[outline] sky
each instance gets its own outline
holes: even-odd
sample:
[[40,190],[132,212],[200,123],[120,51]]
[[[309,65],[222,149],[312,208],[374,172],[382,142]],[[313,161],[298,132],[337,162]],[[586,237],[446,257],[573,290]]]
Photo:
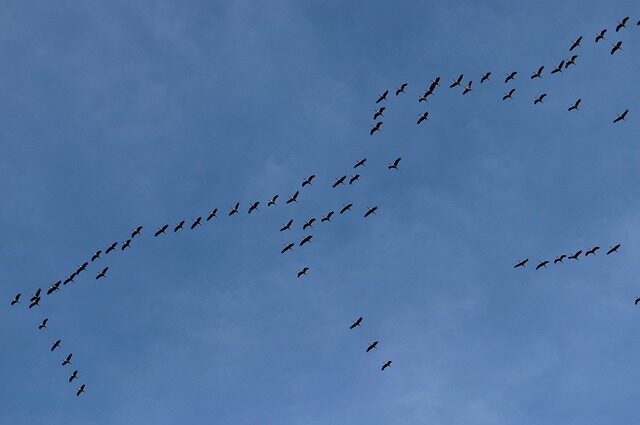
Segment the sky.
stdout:
[[[0,424],[360,424],[630,424],[636,414],[640,365],[638,264],[640,232],[638,76],[640,69],[640,11],[634,1],[349,1],[82,1],[6,1],[0,5],[0,129],[1,227],[0,266]],[[144,228],[128,250],[104,254],[73,282],[28,310],[31,293],[69,275],[95,251],[125,240],[139,224]],[[595,256],[535,270],[537,262],[596,246],[602,247]],[[556,75],[549,74],[579,35],[584,35],[576,65]],[[390,89],[380,133],[368,135],[379,93]],[[367,157],[358,183],[331,188],[336,177],[352,175],[354,162]],[[461,73],[474,89],[468,96],[447,86]],[[434,77],[443,79],[429,103],[416,102]],[[351,202],[353,210],[321,224],[320,217]],[[218,217],[190,231],[190,223],[218,207]],[[616,21],[629,14],[629,27],[615,34]],[[605,42],[594,44],[595,32],[608,27]],[[167,234],[154,239],[153,234],[163,224],[171,225]],[[610,56],[611,43],[623,40],[623,50]],[[541,65],[546,66],[542,80],[528,78]],[[614,125],[611,120],[628,108],[627,120]],[[310,230],[300,228],[310,216],[319,219]],[[430,120],[416,126],[417,115],[427,110]],[[67,353],[74,353],[72,366],[59,366]],[[407,81],[406,93],[396,97],[392,90]],[[512,84],[502,82],[510,71],[520,72]],[[533,97],[547,92],[544,104],[533,106]],[[620,242],[620,252],[607,256],[603,251]],[[402,158],[398,171],[386,168],[397,156]],[[516,87],[514,99],[502,102],[503,93]],[[349,324],[362,315],[362,327],[349,331]],[[310,187],[299,186],[311,173],[317,176]],[[105,280],[93,278],[105,266],[110,267]],[[77,368],[80,378],[70,385],[66,378]],[[289,219],[295,220],[290,232],[278,232]],[[480,86],[480,76],[490,70],[493,78]],[[290,253],[279,253],[289,241],[297,244]],[[174,234],[173,225],[185,219],[185,229]],[[514,263],[529,257],[526,268],[513,269]],[[260,208],[249,216],[247,207],[260,200]],[[310,233],[312,242],[300,248],[298,242]],[[379,339],[378,348],[366,354],[366,346]],[[56,339],[62,339],[61,350],[49,351]],[[580,97],[580,111],[566,111]],[[284,203],[298,189],[298,203]],[[303,266],[311,268],[305,277],[295,277]],[[86,384],[86,394],[75,396],[79,384]],[[362,217],[371,206],[379,207],[375,215]],[[44,317],[49,319],[46,330],[36,329]],[[226,215],[240,201],[239,215]],[[265,205],[277,193],[277,206]],[[9,305],[19,291],[21,303]]]

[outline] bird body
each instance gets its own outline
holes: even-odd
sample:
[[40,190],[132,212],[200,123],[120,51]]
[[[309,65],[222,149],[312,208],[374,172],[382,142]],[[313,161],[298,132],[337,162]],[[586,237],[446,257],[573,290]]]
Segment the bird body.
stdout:
[[581,101],[580,97],[575,103],[568,108],[568,111],[579,110],[579,106],[581,102]]
[[70,375],[69,380],[70,384],[73,380],[77,379],[78,371],[79,370],[76,370]]
[[129,247],[130,247],[131,241],[131,239],[127,239],[123,245],[121,246],[121,250],[123,251]]
[[616,244],[607,251],[606,255],[611,255],[609,254],[615,253],[617,252],[621,245],[622,244]]
[[621,50],[622,42],[623,41],[619,41],[614,44],[612,49],[611,50],[610,54],[612,55],[619,50]]
[[353,168],[357,168],[361,166],[365,166],[365,164],[367,160],[368,159],[364,158],[358,161],[357,161]]
[[376,101],[376,104],[381,102],[385,100],[386,100],[388,94],[388,90],[385,90],[382,94],[381,93]]
[[340,185],[344,184],[345,178],[346,180],[346,175],[344,175],[336,179],[332,186],[334,188]]
[[379,131],[382,124],[382,121],[379,121],[375,123],[370,130],[370,135],[372,135],[376,132]]
[[297,278],[299,278],[305,275],[309,271],[309,267],[304,267],[304,268],[297,272]]
[[405,91],[406,86],[407,88],[408,83],[403,83],[396,89],[395,94],[397,97],[400,93],[404,93]]
[[626,109],[625,111],[616,117],[613,121],[613,123],[617,123],[626,119],[626,117],[629,111],[629,109]]
[[585,257],[591,255],[595,255],[597,250],[601,249],[600,248],[599,246],[595,246],[585,252]]
[[578,251],[572,255],[568,256],[567,258],[575,260],[579,260],[579,257],[582,252],[582,250],[580,250]]
[[252,204],[251,204],[248,210],[248,214],[250,214],[254,211],[257,210],[260,203],[259,201],[256,201]]
[[143,226],[138,226],[133,230],[131,234],[131,238],[135,238],[137,236],[141,234],[141,230],[143,229]]
[[527,258],[519,262],[515,265],[514,264],[514,268],[525,267],[526,263],[530,260]]
[[238,213],[239,211],[239,207],[240,203],[238,201],[232,208],[228,214],[230,216],[231,216]]
[[[302,182],[302,187],[305,187],[307,185],[311,185],[313,180],[316,176],[317,175],[311,175]],[[383,108],[382,108],[380,109],[385,109]]]
[[305,229],[312,227],[312,224],[317,220],[314,218],[310,218],[303,226],[303,230],[307,230]]
[[110,267],[105,267],[102,271],[98,273],[95,279],[98,280],[101,278],[107,277],[106,276],[106,274],[109,268]]
[[579,36],[571,45],[569,49],[569,51],[573,51],[576,48],[580,46],[580,42],[581,42],[583,37],[581,36]]
[[596,34],[595,42],[597,43],[605,38],[604,36],[607,31],[607,29],[603,29],[603,30]]
[[365,218],[372,214],[376,214],[375,213],[379,207],[375,206],[373,207],[367,208],[369,209],[365,212],[364,216]]
[[505,93],[502,99],[504,101],[508,99],[512,99],[513,94],[514,94],[516,89],[514,88],[512,88],[509,92]]
[[542,78],[542,73],[544,69],[544,66],[541,66],[538,70],[531,75],[530,79]]
[[450,86],[450,88],[453,88],[457,86],[460,86],[463,78],[463,74],[460,74],[458,78],[454,80]]
[[191,224],[190,229],[193,230],[198,226],[201,224],[201,216],[198,216],[198,217],[194,219],[193,223]]
[[288,204],[295,202],[297,203],[297,198],[299,194],[299,191],[297,191],[285,202]]
[[387,107],[381,107],[376,111],[374,112],[373,119],[376,120],[380,117],[384,117],[384,115],[383,114],[386,108]]
[[281,251],[281,253],[284,253],[290,250],[294,247],[294,243],[290,243],[286,245],[285,246]]
[[169,225],[167,224],[165,224],[159,229],[155,232],[154,237],[158,237],[160,234],[164,234],[166,231]]
[[323,218],[322,216],[321,222],[330,222],[331,220],[331,218],[334,213],[334,211],[329,211]]
[[115,249],[118,244],[118,242],[113,242],[107,249],[105,252],[105,254],[107,254],[111,252]]
[[366,352],[368,352],[376,348],[379,342],[380,341],[376,341],[378,340],[374,341],[366,348]]
[[349,203],[342,207],[342,208],[339,213],[342,214],[350,210],[353,205],[352,203]]
[[472,82],[474,81],[469,81],[467,85],[466,85],[462,94],[465,95],[472,91]]
[[429,112],[424,112],[420,114],[417,120],[417,124],[419,125],[420,124],[428,119]]
[[362,316],[361,318],[360,316],[357,320],[352,323],[349,329],[353,329],[357,327],[360,327],[363,320]]
[[91,258],[91,262],[95,261],[95,260],[99,259],[102,252],[100,249],[93,254]]
[[388,169],[390,170],[394,169],[397,170],[398,168],[398,166],[402,158],[400,157],[396,158],[393,162],[387,165]]
[[81,394],[85,392],[85,386],[83,383],[78,389],[76,393],[76,396],[80,396]]
[[180,231],[178,230],[182,230],[185,222],[186,221],[182,220],[174,227],[174,233]]
[[390,360],[386,362],[382,365],[381,371],[383,371],[387,368],[391,366],[392,361]]
[[545,93],[543,93],[534,99],[534,105],[536,104],[543,103],[544,98],[548,95]]
[[279,195],[274,195],[268,203],[268,207],[272,206],[277,205],[276,203],[278,196]]
[[504,81],[505,84],[512,80],[514,80],[517,74],[517,71],[514,71],[507,75]]
[[302,246],[311,241],[311,240],[313,236],[311,235],[307,235],[307,236],[303,238],[299,244],[299,246]]
[[39,330],[45,329],[48,322],[48,318],[45,318],[38,327]]
[[360,176],[359,174],[354,174],[356,175],[352,175],[349,181],[349,183],[350,185],[357,181],[358,180]]
[[538,269],[545,267],[546,269],[546,265],[550,262],[547,260],[543,260],[545,261],[541,261],[536,267],[536,270],[540,270]]
[[291,226],[292,225],[294,220],[292,219],[290,219],[286,224],[281,227],[280,232],[287,231],[285,230],[290,230]]
[[490,80],[491,72],[487,72],[481,77],[480,84],[482,84],[487,81]]

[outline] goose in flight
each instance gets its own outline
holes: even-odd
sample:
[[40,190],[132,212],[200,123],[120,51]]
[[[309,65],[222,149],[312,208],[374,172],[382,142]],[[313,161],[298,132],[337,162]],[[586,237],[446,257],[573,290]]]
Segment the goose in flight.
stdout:
[[351,330],[357,327],[360,327],[363,320],[363,319],[364,318],[360,317],[352,323],[349,328]]
[[530,76],[531,79],[542,78],[542,73],[544,69],[544,66],[540,66],[540,68]]
[[526,263],[530,260],[527,258],[517,263],[514,267],[515,268],[525,267]]
[[595,42],[597,43],[601,40],[605,39],[605,37],[604,36],[607,31],[607,29],[603,29],[598,33],[596,35]]
[[311,175],[302,182],[302,187],[304,187],[308,185],[312,185],[312,182],[316,176],[315,174],[313,175]]
[[294,247],[295,244],[293,243],[288,243],[281,251],[282,254],[290,250]]
[[572,55],[571,57],[567,59],[565,65],[565,69],[569,68],[570,65],[575,65],[575,62],[578,57],[578,55]]
[[343,214],[348,211],[350,211],[350,210],[353,205],[352,203],[347,203],[349,204],[344,205],[340,211],[340,212],[338,213]]
[[569,49],[569,51],[573,51],[575,48],[579,47],[583,37],[581,36],[579,36],[571,45]]
[[502,99],[504,101],[508,99],[512,99],[513,94],[514,94],[516,89],[514,88],[512,88],[509,92],[505,93]]
[[248,210],[248,214],[250,214],[254,211],[257,210],[260,203],[259,201],[256,201],[252,204],[251,204]]
[[463,78],[463,74],[460,74],[458,78],[454,80],[450,86],[450,88],[454,88],[455,87],[460,86]]
[[169,226],[168,224],[165,224],[154,233],[154,237],[158,237],[159,235],[164,234]]
[[428,119],[429,112],[424,112],[420,114],[417,120],[417,124],[419,125],[420,124]]
[[81,394],[85,392],[85,384],[82,384],[78,389],[76,393],[76,396],[80,396]]
[[578,251],[574,253],[574,254],[567,257],[568,259],[579,260],[579,257],[582,252],[582,250],[578,250]]
[[116,247],[118,244],[118,242],[113,242],[107,249],[105,252],[105,254],[109,254],[110,252],[114,251]]
[[563,60],[551,71],[551,75],[552,74],[558,73],[563,71],[562,70],[565,64],[565,60]]
[[358,180],[359,180],[360,175],[358,174],[354,174],[356,175],[352,175],[349,181],[349,185],[351,185]]
[[542,93],[537,97],[535,98],[533,103],[536,104],[543,103],[544,98],[548,95],[546,93]]
[[388,169],[390,170],[394,169],[397,170],[398,168],[398,166],[401,160],[401,157],[398,157],[391,163],[387,165]]
[[58,291],[61,283],[61,281],[57,281],[50,286],[47,291],[47,295],[51,295],[53,292]]
[[431,81],[429,88],[429,91],[433,92],[438,85],[439,87],[440,78],[439,76],[437,77]]
[[514,80],[517,74],[517,71],[514,71],[507,75],[504,81],[505,84],[512,80]]
[[612,49],[611,50],[610,54],[612,55],[619,50],[621,50],[622,42],[623,41],[619,41],[614,44]]
[[193,222],[190,227],[191,230],[194,230],[197,226],[201,225],[201,216],[197,216],[199,217],[195,218]]
[[37,298],[32,298],[28,307],[30,309],[31,309],[36,306],[39,306],[39,303],[41,299],[40,297],[35,297]]
[[68,381],[71,382],[69,383],[73,382],[73,380],[77,379],[78,374],[78,370],[75,370],[70,376]]
[[585,252],[585,257],[591,255],[595,255],[597,250],[601,249],[600,248],[599,246],[595,246]]
[[75,273],[73,273],[63,281],[63,285],[67,285],[69,283],[74,281],[74,279],[77,275],[77,273],[73,272]]
[[54,342],[50,350],[52,353],[55,349],[60,348],[61,344],[61,340],[59,338],[58,340]]
[[46,328],[48,322],[48,318],[45,318],[38,327],[39,330],[42,330]]
[[622,19],[622,20],[617,22],[616,28],[615,31],[618,32],[623,28],[626,28],[626,24],[630,18],[627,16]]
[[376,120],[380,117],[384,117],[384,115],[383,114],[386,108],[387,107],[380,107],[379,109],[374,112],[373,119]]
[[13,306],[19,303],[20,297],[21,297],[21,293],[18,293],[13,299],[11,302],[11,306]]
[[335,188],[339,185],[340,185],[344,184],[345,178],[346,180],[346,175],[344,175],[340,177],[336,179],[337,180],[333,183],[332,187]]
[[370,130],[370,135],[372,135],[376,132],[379,131],[381,126],[383,122],[381,121],[379,121],[375,123]]
[[550,262],[547,260],[543,260],[545,261],[541,261],[536,267],[536,270],[538,270],[543,267],[546,268],[546,265]]
[[465,95],[472,91],[472,82],[474,81],[469,81],[467,85],[466,85],[462,94]]
[[568,108],[568,111],[579,110],[579,106],[581,102],[581,101],[580,97],[575,103]]
[[129,248],[131,243],[131,239],[127,239],[123,245],[121,246],[121,250],[123,251],[128,248]]
[[132,239],[141,234],[141,230],[143,229],[143,226],[138,226],[132,231],[131,236]]
[[307,236],[303,238],[299,244],[299,246],[302,246],[311,241],[311,240],[313,236],[311,235],[307,235]]
[[385,90],[382,94],[381,93],[376,101],[376,104],[386,100],[387,99],[388,91],[389,90]]
[[565,258],[567,258],[567,255],[563,254],[558,257],[554,259],[554,264],[561,263],[562,263]]

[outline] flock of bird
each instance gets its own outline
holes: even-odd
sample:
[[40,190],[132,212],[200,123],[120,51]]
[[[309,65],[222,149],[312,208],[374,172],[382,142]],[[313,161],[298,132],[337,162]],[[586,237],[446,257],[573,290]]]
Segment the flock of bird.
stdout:
[[[92,264],[115,252],[129,250],[136,239],[142,235],[143,225],[134,228],[124,242],[114,241],[103,250],[98,250],[91,255],[88,260],[81,263],[72,273],[50,285],[46,292],[48,296],[60,291],[64,287],[73,282]],[[352,166],[352,173],[341,175],[329,183],[332,188],[352,185],[359,181],[361,175],[357,173],[367,164],[367,158],[361,158]],[[329,211],[316,217],[309,217],[302,225],[302,231],[312,229],[319,216],[321,223],[330,223],[334,216],[347,214],[354,207],[353,203],[347,203],[338,209]],[[311,174],[303,180],[300,188],[286,198],[285,205],[297,204],[302,190],[316,183],[316,174]],[[164,223],[153,232],[154,238],[159,238],[164,235],[172,228],[174,234],[183,230],[187,220],[181,220],[171,227],[171,223]],[[192,231],[218,217],[218,208],[214,208],[205,215],[195,217],[189,226]],[[448,86],[452,89],[462,87],[462,96],[473,92],[473,81],[464,82],[464,75],[461,74]],[[312,241],[313,234],[308,233],[299,242],[291,241],[286,242],[280,252],[284,254],[293,250],[295,246],[302,247]],[[578,55],[574,54],[567,59],[561,60],[550,73],[555,74],[560,73],[576,63]],[[386,107],[382,106],[375,111],[373,118],[377,120],[370,130],[370,136],[380,131]],[[427,102],[440,84],[440,76],[432,80],[427,89],[419,98],[418,102]],[[42,289],[38,287],[29,300],[28,309],[33,309],[39,306],[42,299]],[[566,259],[578,260],[582,250],[570,255],[561,255],[553,260],[554,264],[561,263]],[[262,201],[256,200],[248,204],[246,214],[251,215],[258,211]],[[398,157],[386,165],[388,171],[398,171],[402,158]],[[109,266],[102,266],[95,276],[96,282],[106,278],[109,270]],[[369,205],[363,211],[363,219],[377,213],[378,205]],[[227,215],[231,217],[240,214],[241,203],[237,201],[229,210]],[[279,195],[275,194],[266,201],[267,209],[278,205]],[[280,227],[280,232],[291,231],[295,219],[289,219]],[[545,67],[541,66],[531,74],[530,79],[542,79]],[[298,269],[296,276],[302,279],[311,269],[307,264]],[[626,17],[617,23],[615,31],[618,32],[625,28],[630,18]],[[579,36],[569,47],[570,53],[580,47],[583,37]],[[516,70],[505,75],[504,84],[514,81],[518,74]],[[421,124],[429,119],[429,112],[425,111],[418,116],[417,125]],[[510,88],[501,98],[506,101],[513,98],[516,88]],[[622,49],[622,40],[612,44],[611,56]],[[595,43],[603,41],[608,30],[604,29],[597,33]],[[480,79],[480,85],[488,82],[492,76],[492,72],[485,72]],[[580,97],[568,107],[569,111],[579,110],[581,102]],[[405,93],[409,83],[403,83],[395,91],[396,96]],[[390,90],[386,90],[376,99],[376,104],[386,101]],[[613,122],[617,123],[626,119],[629,109],[616,116]],[[48,318],[44,318],[37,327],[39,331],[47,330]],[[533,100],[534,105],[542,103],[548,93],[542,93]],[[11,307],[20,304],[21,293],[17,293],[10,303]],[[68,353],[61,363],[63,367],[71,364],[72,353]],[[51,353],[61,348],[62,341],[58,338],[51,347]],[[361,325],[364,318],[360,317],[349,326],[352,330]],[[380,341],[375,340],[367,346],[366,353],[376,348]],[[599,247],[595,246],[585,252],[585,256],[595,255]],[[546,267],[551,260],[543,260],[536,266],[536,270]],[[67,381],[72,382],[78,378],[78,370],[74,370]],[[392,360],[386,360],[381,367],[382,372],[391,366]],[[85,383],[76,389],[77,397],[85,392]],[[607,255],[614,253],[621,247],[619,243],[608,250]],[[515,268],[525,267],[529,258],[516,263]],[[639,297],[635,304],[640,302]]]

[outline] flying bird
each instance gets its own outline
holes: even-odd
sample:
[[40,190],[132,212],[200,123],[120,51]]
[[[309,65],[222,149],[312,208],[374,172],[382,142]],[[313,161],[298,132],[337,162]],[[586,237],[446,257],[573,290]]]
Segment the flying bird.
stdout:
[[365,166],[365,164],[367,160],[368,159],[364,158],[358,161],[357,161],[353,168],[357,168],[361,166]]
[[50,286],[47,291],[47,295],[51,295],[54,292],[59,290],[59,287],[61,283],[61,281],[57,281]]
[[132,231],[131,236],[132,239],[141,234],[141,230],[143,229],[143,226],[138,226]]
[[60,348],[61,342],[60,338],[59,340],[55,341],[52,346],[50,350],[52,353],[55,349]]
[[123,245],[121,246],[121,250],[123,251],[129,247],[130,247],[131,241],[131,239],[127,239]]
[[370,130],[370,135],[372,135],[376,132],[379,131],[382,124],[382,121],[379,121],[374,124]]
[[80,396],[81,394],[85,392],[85,384],[82,384],[78,389],[76,393],[76,396]]
[[567,257],[568,259],[579,260],[579,258],[578,258],[582,252],[582,250],[578,250],[578,251],[574,253],[574,254]]
[[517,74],[517,71],[514,71],[507,75],[504,81],[505,84],[512,80],[514,80]]
[[578,55],[572,55],[568,60],[567,58],[565,65],[565,69],[566,69],[571,65],[575,65],[575,62],[578,57]]
[[389,360],[383,364],[381,370],[382,371],[383,371],[387,368],[391,366],[392,361],[390,360]]
[[334,213],[334,211],[329,211],[323,218],[322,216],[321,222],[329,222],[331,221],[331,217]]
[[268,202],[268,207],[272,206],[277,205],[276,203],[278,196],[279,195],[274,195]]
[[581,36],[579,36],[571,45],[571,46],[569,49],[569,51],[573,51],[575,48],[579,47],[583,37]]
[[611,255],[609,254],[615,253],[617,252],[621,245],[622,244],[616,244],[607,251],[606,255]]
[[615,44],[611,50],[610,54],[613,55],[616,51],[621,50],[622,42],[623,41],[619,41],[615,43]]
[[76,274],[80,274],[78,273],[85,271],[89,263],[87,262],[85,262],[79,266],[76,271]]
[[201,216],[198,216],[198,217],[194,219],[193,223],[191,224],[190,229],[193,230],[198,226],[201,224]]
[[373,119],[376,120],[380,117],[384,117],[383,112],[385,111],[386,107],[381,107],[376,111],[374,113]]
[[342,214],[350,210],[353,205],[352,203],[349,203],[342,207],[342,208],[339,213]]
[[376,104],[381,102],[385,100],[386,100],[388,94],[388,90],[385,90],[382,94],[381,93],[376,101]]
[[568,111],[579,110],[579,106],[581,102],[581,101],[580,97],[575,103],[568,108]]
[[542,73],[544,69],[544,66],[540,66],[537,71],[532,74],[530,78],[532,79],[541,78],[542,78]]
[[491,72],[487,72],[481,77],[480,84],[481,84],[489,80],[490,80]]
[[239,211],[239,207],[240,203],[238,201],[233,208],[232,206],[232,208],[228,214],[230,216],[231,216],[238,213]]
[[450,86],[450,88],[453,88],[457,86],[460,86],[463,78],[463,74],[459,74],[461,75],[456,79],[454,80]]
[[91,258],[91,262],[95,261],[95,260],[99,259],[102,252],[100,249],[93,254]]
[[465,95],[472,91],[472,81],[469,81],[467,85],[466,85],[462,94]]
[[218,209],[216,208],[215,208],[210,211],[206,220],[207,221],[209,221],[214,218],[217,217],[217,213]]
[[617,22],[616,28],[615,31],[618,32],[623,28],[626,28],[626,24],[630,18],[627,16],[622,19],[622,20]]
[[377,340],[373,342],[367,347],[366,352],[368,352],[372,350],[373,349],[377,348],[379,341],[378,342]]
[[299,194],[299,191],[297,191],[285,202],[288,204],[295,202],[297,203],[297,198]]
[[186,221],[182,220],[174,227],[174,233],[182,229],[185,222]]
[[71,383],[72,381],[76,379],[78,374],[78,370],[75,370],[70,376],[68,381]]
[[287,231],[285,230],[290,230],[291,226],[292,225],[294,220],[292,219],[290,219],[280,230],[280,232]]
[[311,240],[313,236],[311,235],[307,235],[307,236],[303,238],[299,244],[299,246],[302,246],[311,241]]
[[338,186],[339,185],[344,184],[345,178],[346,180],[346,175],[344,175],[336,179],[332,186],[334,188]]
[[358,174],[354,174],[356,175],[352,175],[349,181],[349,185],[351,185],[358,180],[359,180],[360,175]]
[[159,235],[164,234],[169,226],[168,224],[165,224],[155,232],[154,237],[158,237]]
[[429,112],[422,112],[424,113],[420,114],[417,120],[417,121],[418,126],[420,124],[428,119]]
[[284,253],[290,250],[294,247],[295,244],[293,243],[288,243],[281,251],[281,253]]
[[395,94],[397,97],[400,93],[404,93],[406,88],[408,84],[407,83],[403,83],[396,89]]
[[19,300],[21,296],[21,293],[18,293],[13,299],[11,302],[11,306],[13,306],[19,303]]
[[363,320],[363,319],[364,318],[360,317],[350,325],[349,329],[353,329],[357,327],[360,327]]
[[32,296],[30,300],[30,301],[34,301],[35,299],[40,298],[41,290],[39,287],[34,294]]
[[545,261],[541,261],[536,267],[536,270],[538,270],[543,267],[547,268],[546,267],[546,265],[550,262],[547,260],[543,260]]
[[439,87],[440,78],[439,76],[432,80],[429,89],[430,92],[433,92],[438,85]]
[[591,255],[595,255],[597,250],[601,249],[600,248],[599,246],[595,246],[585,252],[585,257]]
[[391,163],[387,165],[388,169],[391,170],[393,169],[397,170],[398,168],[398,166],[401,160],[401,157],[399,157],[395,159],[394,162]]
[[48,322],[48,318],[45,318],[38,327],[39,330],[45,329]]
[[297,278],[299,278],[305,275],[309,271],[309,267],[304,267],[304,268],[297,272]]
[[537,97],[535,98],[533,103],[536,104],[543,103],[544,98],[548,95],[546,93],[542,93]]
[[73,273],[63,281],[63,285],[67,285],[68,283],[73,282],[75,277],[76,277],[77,273],[73,272],[75,273]]
[[563,71],[562,70],[565,64],[565,60],[563,60],[551,71],[551,75],[552,74],[558,73]]
[[302,187],[304,187],[308,185],[312,185],[312,182],[316,175],[311,175],[302,182]]
[[505,93],[502,99],[504,101],[508,99],[512,99],[513,94],[514,94],[516,89],[514,88],[512,88],[509,92]]
[[116,247],[118,244],[118,242],[113,242],[107,249],[105,252],[105,254],[109,254],[110,252],[114,251]]
[[95,279],[98,280],[98,279],[106,277],[106,274],[109,268],[110,267],[105,267],[102,271],[98,273]]
[[525,267],[526,263],[530,260],[527,258],[519,262],[515,265],[514,264],[514,268]]
[[369,209],[365,212],[364,216],[365,218],[372,214],[376,214],[375,213],[379,207],[375,206],[373,207],[367,208]]
[[605,37],[604,36],[607,31],[607,29],[603,29],[598,33],[596,35],[595,42],[597,43],[601,40],[605,39]]
[[617,123],[626,119],[626,117],[629,111],[627,108],[623,113],[617,116],[613,121],[613,123]]
[[256,201],[252,204],[251,204],[248,210],[248,214],[250,214],[254,211],[257,210],[260,203],[259,201]]
[[36,306],[39,306],[40,298],[41,297],[37,297],[31,300],[29,305],[28,308],[31,309]]
[[432,93],[431,91],[427,91],[417,99],[419,103],[424,102],[428,102],[428,98]]
[[564,254],[562,254],[562,255],[554,259],[554,264],[561,263],[563,262],[564,258],[566,258],[568,257]]

